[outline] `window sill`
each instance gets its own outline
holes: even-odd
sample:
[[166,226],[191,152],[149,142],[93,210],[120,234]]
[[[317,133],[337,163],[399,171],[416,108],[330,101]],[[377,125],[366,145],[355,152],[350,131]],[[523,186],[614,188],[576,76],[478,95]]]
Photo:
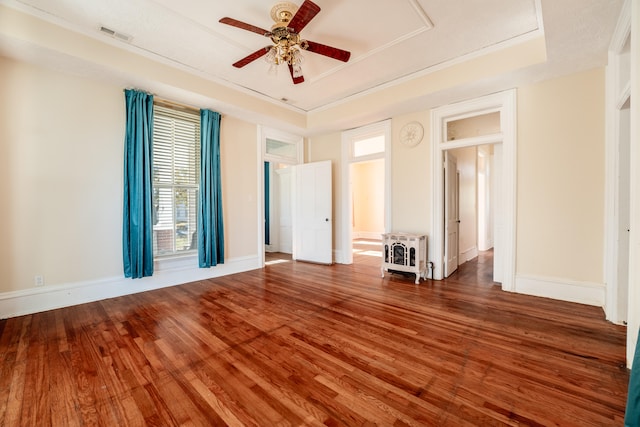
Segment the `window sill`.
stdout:
[[185,254],[177,254],[158,256],[154,259],[154,269],[158,271],[179,270],[197,267],[198,265],[198,254],[196,250]]

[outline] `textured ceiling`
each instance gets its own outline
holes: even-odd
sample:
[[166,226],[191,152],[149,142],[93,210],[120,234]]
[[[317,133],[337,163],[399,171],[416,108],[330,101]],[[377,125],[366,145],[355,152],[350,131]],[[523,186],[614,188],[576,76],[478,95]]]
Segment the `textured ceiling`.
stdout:
[[[476,55],[543,34],[546,38],[548,61],[544,65],[521,71],[517,76],[499,76],[505,85],[538,79],[604,65],[606,50],[623,0],[315,0],[322,10],[302,31],[303,38],[347,50],[352,53],[350,61],[346,63],[305,51],[302,67],[306,82],[293,86],[287,67],[281,66],[277,74],[269,74],[269,64],[259,59],[241,69],[232,67],[232,63],[269,44],[270,40],[257,34],[218,23],[220,18],[227,16],[267,29],[271,27],[270,8],[276,3],[263,0],[206,1],[200,0],[119,0],[100,1],[76,0],[0,0],[0,3],[90,37],[115,43],[125,49],[279,104],[285,103],[299,111],[308,112],[326,108],[343,100],[406,80],[454,62],[459,58]],[[29,56],[25,46],[17,47],[0,37],[0,53],[11,56]],[[131,38],[127,41],[111,38],[99,30],[105,26]],[[35,51],[31,56],[51,56],[40,60],[55,63],[54,53]],[[485,90],[501,89],[495,82]]]

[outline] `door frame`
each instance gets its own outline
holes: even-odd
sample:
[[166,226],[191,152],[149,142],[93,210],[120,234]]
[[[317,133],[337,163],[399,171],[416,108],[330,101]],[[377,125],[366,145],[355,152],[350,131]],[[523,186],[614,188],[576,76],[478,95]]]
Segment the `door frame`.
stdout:
[[[385,172],[384,187],[384,220],[385,232],[390,232],[391,215],[391,118],[379,122],[342,132],[341,139],[342,144],[341,163],[341,207],[340,222],[337,226],[336,234],[340,243],[341,250],[336,252],[336,262],[344,264],[353,264],[352,235],[351,219],[353,215],[353,203],[351,179],[351,164],[382,158],[385,163],[384,168]],[[381,134],[384,133],[385,143],[384,156],[376,155],[357,158],[353,157],[351,148],[353,141],[363,139]]]
[[[640,268],[635,261],[640,254],[640,174],[635,167],[640,157],[640,107],[633,100],[640,99],[640,80],[638,76],[640,69],[640,5],[637,1],[625,0],[609,48],[606,76],[605,124],[606,128],[605,159],[605,243],[604,276],[606,284],[605,311],[607,320],[617,323],[623,321],[616,305],[619,299],[617,270],[618,266],[617,258],[622,255],[617,253],[617,235],[618,218],[616,213],[619,190],[617,183],[619,171],[616,159],[619,152],[619,124],[620,108],[624,103],[627,96],[632,100],[630,106],[630,154],[631,164],[629,182],[630,226],[627,314],[627,333],[626,346],[627,368],[631,368],[634,360],[640,322]],[[622,59],[619,55],[627,41],[631,44],[629,58]]]
[[[621,324],[627,320],[626,313],[620,313],[618,308],[620,288],[618,273],[619,253],[618,249],[619,231],[618,227],[620,219],[619,208],[620,190],[619,186],[620,162],[619,156],[620,148],[620,120],[622,107],[631,97],[631,88],[623,83],[620,78],[623,67],[627,68],[624,72],[629,72],[629,63],[623,65],[621,57],[623,50],[631,35],[631,19],[629,2],[625,2],[609,48],[608,57],[608,65],[606,71],[606,98],[605,121],[607,135],[605,153],[605,256],[604,265],[606,289],[605,304],[604,308],[606,319],[614,323]],[[626,256],[628,261],[629,252]]]
[[[478,145],[502,143],[502,152],[500,158],[496,157],[494,161],[501,162],[503,177],[497,190],[503,195],[495,208],[501,211],[501,227],[494,227],[494,244],[499,244],[502,250],[501,277],[503,290],[515,292],[516,216],[516,191],[517,167],[516,144],[516,90],[512,89],[490,95],[437,108],[431,111],[431,127],[432,151],[431,156],[432,234],[430,242],[434,268],[433,278],[440,281],[443,277],[444,224],[443,151],[451,149]],[[448,122],[498,111],[500,115],[500,133],[449,141],[446,132]]]
[[[460,216],[460,173],[457,167],[457,158],[448,150],[444,152],[444,191],[443,200],[445,229],[443,269],[443,278],[448,277],[459,268]],[[450,230],[452,225],[455,227],[455,256],[450,259],[449,254],[452,242]],[[455,224],[452,224],[450,217],[452,208],[455,213]],[[455,260],[455,269],[449,262]],[[455,169],[452,171],[447,169],[451,167]],[[455,177],[451,183],[452,176]]]
[[[265,126],[258,125],[257,130],[257,151],[259,154],[257,157],[257,191],[258,197],[257,204],[257,238],[258,258],[257,263],[260,269],[265,266],[265,225],[264,220],[265,216],[264,185],[264,161],[284,163],[293,165],[303,163],[303,145],[304,137]],[[267,139],[271,139],[296,145],[296,154],[295,159],[285,157],[281,157],[266,153],[266,143]]]

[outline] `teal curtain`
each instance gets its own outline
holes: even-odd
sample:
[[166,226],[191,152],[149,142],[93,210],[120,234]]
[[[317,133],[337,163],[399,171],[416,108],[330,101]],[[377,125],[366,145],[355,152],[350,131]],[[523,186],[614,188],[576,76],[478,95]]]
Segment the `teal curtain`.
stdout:
[[627,404],[625,418],[625,427],[636,427],[640,426],[640,330],[639,332],[632,367],[629,383]]
[[123,264],[125,277],[138,278],[153,275],[153,245],[152,182],[151,178],[152,164],[153,99],[152,95],[134,90],[125,90],[126,112],[126,124],[124,166],[123,223]]
[[198,227],[198,244],[199,264],[200,268],[207,268],[224,262],[224,241],[220,160],[220,127],[221,117],[219,113],[202,109],[201,114],[201,158],[200,181]]

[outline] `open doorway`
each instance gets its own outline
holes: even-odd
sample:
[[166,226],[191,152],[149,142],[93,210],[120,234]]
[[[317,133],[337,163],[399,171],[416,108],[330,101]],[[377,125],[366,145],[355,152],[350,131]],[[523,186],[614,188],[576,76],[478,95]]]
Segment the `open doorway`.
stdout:
[[352,199],[352,251],[354,255],[354,262],[360,262],[367,258],[363,256],[378,258],[370,261],[380,264],[382,253],[380,249],[381,245],[381,236],[385,231],[384,219],[385,205],[384,199],[385,163],[384,158],[366,161],[351,163]]
[[[493,260],[494,201],[493,178],[494,148],[492,144],[484,144],[459,148],[445,151],[445,219],[447,232],[445,240],[445,262],[447,266],[444,277],[449,277],[458,267],[480,256],[484,260]],[[489,265],[484,270],[493,276],[493,261]]]
[[260,253],[262,257],[261,264],[291,261],[293,235],[292,228],[292,217],[293,213],[292,196],[293,181],[292,166],[302,163],[303,154],[302,137],[284,132],[264,127],[259,127],[259,140],[262,159],[260,166],[262,205],[260,216],[260,227],[262,231],[259,243],[262,249]]
[[[432,184],[432,233],[429,240],[430,252],[433,262],[433,279],[440,280],[445,277],[445,248],[447,232],[444,215],[445,191],[444,154],[447,150],[492,144],[494,149],[492,177],[493,225],[492,229],[494,253],[493,260],[494,281],[501,283],[504,291],[515,291],[516,181],[517,172],[515,123],[516,97],[516,90],[509,90],[479,98],[434,109],[431,113],[432,131],[432,154],[431,158]],[[464,131],[455,128],[455,124],[468,119],[493,115],[499,116],[499,124],[494,131],[477,132],[475,125]]]
[[389,158],[391,135],[391,120],[385,121],[343,132],[342,137],[342,208],[339,235],[340,248],[337,259],[344,264],[352,264],[354,251],[376,257],[375,262],[381,263],[381,235],[389,229],[390,220],[390,163]]
[[292,208],[291,204],[292,198],[292,182],[291,165],[284,163],[265,161],[264,166],[264,247],[266,264],[275,263],[292,259],[292,247],[293,243],[292,226]]

